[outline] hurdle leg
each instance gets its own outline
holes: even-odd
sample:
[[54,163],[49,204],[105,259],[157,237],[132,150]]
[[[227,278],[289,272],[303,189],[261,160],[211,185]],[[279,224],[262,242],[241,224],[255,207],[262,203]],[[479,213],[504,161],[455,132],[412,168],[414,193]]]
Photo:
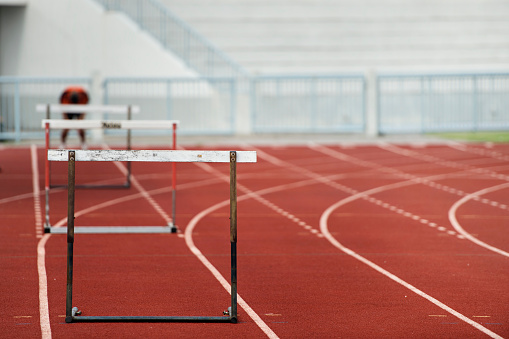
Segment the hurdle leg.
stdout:
[[[172,232],[177,232],[176,219],[176,179],[177,181],[176,174],[176,163],[172,161],[172,223],[171,228],[172,226]],[[172,132],[172,149],[176,151],[176,126],[177,126],[174,122]]]
[[65,322],[69,323],[73,321],[72,298],[73,276],[73,255],[74,233],[74,218],[75,196],[75,151],[68,151],[68,205],[67,228],[67,277],[66,300],[66,313]]
[[[45,142],[46,146],[45,149],[46,153],[45,162],[45,219],[44,232],[49,233],[51,227],[49,217],[49,200],[50,178],[50,163],[48,159],[48,152],[50,145],[49,137],[50,137],[49,133],[50,131],[48,122],[46,122],[45,127]],[[48,107],[48,111],[47,115],[49,115],[49,104]]]
[[231,150],[230,155],[230,231],[231,253],[231,306],[230,319],[232,323],[237,323],[237,200],[236,177],[236,152]]
[[[129,188],[131,184],[131,163],[129,160],[127,163],[127,173],[125,187]],[[131,133],[131,129],[127,129],[127,150],[131,150],[131,137],[132,137]],[[131,105],[129,105],[127,111],[127,120],[131,120],[132,111],[131,110]]]

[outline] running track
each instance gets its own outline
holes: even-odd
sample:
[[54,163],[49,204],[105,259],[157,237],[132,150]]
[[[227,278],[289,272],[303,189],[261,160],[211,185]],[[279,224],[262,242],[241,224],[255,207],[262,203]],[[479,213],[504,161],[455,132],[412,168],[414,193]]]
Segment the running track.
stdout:
[[[213,149],[258,150],[257,164],[238,164],[239,224],[238,248],[239,324],[117,323],[65,323],[66,236],[41,234],[44,211],[44,150],[40,146],[0,148],[0,226],[3,235],[0,239],[0,325],[2,338],[102,338],[235,337],[254,338],[409,338],[441,337],[446,338],[509,338],[509,144],[490,145],[450,143],[422,145],[377,143],[370,145],[332,145],[274,146],[238,145]],[[228,166],[224,164],[186,164],[178,164],[177,223],[181,233],[164,235],[77,235],[75,242],[74,305],[83,310],[83,315],[185,315],[218,316],[229,306]],[[135,179],[131,189],[103,190],[79,190],[76,195],[76,225],[164,225],[171,217],[170,173],[168,164],[134,163],[133,168]],[[123,163],[77,163],[76,180],[85,183],[113,183],[122,181]],[[54,226],[66,226],[66,190],[51,190],[51,221]],[[53,166],[52,178],[56,182],[66,182],[65,166]]]

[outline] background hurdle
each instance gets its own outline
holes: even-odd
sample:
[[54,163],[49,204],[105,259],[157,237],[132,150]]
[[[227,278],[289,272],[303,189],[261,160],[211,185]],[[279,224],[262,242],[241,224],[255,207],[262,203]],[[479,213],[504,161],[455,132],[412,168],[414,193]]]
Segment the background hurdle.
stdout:
[[[56,129],[80,128],[85,129],[103,128],[126,129],[130,132],[133,129],[172,129],[172,149],[176,151],[176,131],[179,121],[172,120],[81,120],[45,119],[41,122],[45,130],[46,142],[46,151],[47,155],[49,151],[49,135],[51,128]],[[176,163],[172,162],[172,221],[170,225],[161,227],[155,226],[150,228],[144,227],[140,229],[133,227],[120,229],[122,228],[92,227],[88,227],[82,231],[88,233],[173,233],[177,231],[176,224]],[[49,159],[46,156],[45,165],[45,193],[46,201],[45,208],[46,218],[44,228],[44,233],[58,233],[63,232],[58,228],[51,227],[49,214],[50,210],[49,205],[49,190],[54,187],[66,187],[62,185],[53,187],[50,183],[51,177],[51,168]],[[126,176],[126,183],[123,185],[83,185],[75,186],[75,188],[126,188],[130,187],[131,164],[128,160],[128,172]],[[129,151],[131,148],[131,134],[129,133],[127,146]]]
[[[66,300],[66,316],[65,321],[69,323],[74,322],[226,322],[237,323],[237,200],[236,177],[236,166],[237,162],[252,163],[256,162],[256,152],[252,151],[156,151],[149,150],[133,151],[101,150],[91,151],[77,150],[49,150],[47,156],[50,161],[68,161],[68,207],[67,230],[67,277]],[[103,316],[81,316],[81,311],[72,306],[73,274],[73,255],[75,235],[74,219],[75,199],[75,161],[131,161],[154,162],[215,162],[230,163],[230,232],[231,254],[231,306],[224,316]]]
[[[127,120],[131,120],[133,114],[138,114],[140,110],[139,106],[125,105],[96,105],[64,104],[36,104],[36,112],[42,113],[46,113],[46,118],[47,120],[51,119],[51,113],[92,113],[115,114],[125,114]],[[126,183],[123,185],[117,185],[101,186],[105,188],[115,188],[130,187],[131,164],[128,161],[127,166]],[[49,149],[51,140],[50,136],[51,130],[45,128],[43,123],[43,127],[45,129],[46,149]],[[131,148],[131,129],[127,129],[127,134],[126,147],[129,151]],[[52,185],[50,176],[49,181],[50,187],[65,187],[62,185]],[[63,129],[67,128],[72,129],[76,127],[72,126],[70,127],[64,127]],[[89,188],[91,187],[86,187],[80,186],[80,188]]]

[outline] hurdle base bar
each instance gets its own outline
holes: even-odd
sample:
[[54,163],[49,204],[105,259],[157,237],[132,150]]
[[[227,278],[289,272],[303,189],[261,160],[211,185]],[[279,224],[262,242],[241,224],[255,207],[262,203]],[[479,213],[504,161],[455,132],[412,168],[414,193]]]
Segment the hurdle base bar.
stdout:
[[[114,189],[118,188],[122,189],[125,188],[127,189],[131,187],[130,182],[127,182],[123,184],[113,185],[97,185],[91,184],[75,185],[75,188],[86,189]],[[67,185],[61,184],[54,184],[50,185],[50,188],[63,188],[67,189],[68,187]]]
[[[176,226],[172,225],[166,226],[90,226],[74,227],[74,233],[83,234],[156,234],[177,233],[178,230]],[[58,234],[67,234],[67,227],[45,227],[45,233]]]
[[110,323],[115,322],[136,322],[140,323],[161,322],[169,322],[192,323],[237,323],[237,318],[230,316],[218,316],[214,317],[200,316],[69,316],[65,318],[65,323],[80,322],[106,322]]

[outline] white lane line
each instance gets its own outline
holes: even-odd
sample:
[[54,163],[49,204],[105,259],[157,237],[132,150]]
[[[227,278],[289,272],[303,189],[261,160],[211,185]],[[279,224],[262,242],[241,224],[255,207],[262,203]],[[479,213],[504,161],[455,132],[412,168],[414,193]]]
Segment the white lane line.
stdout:
[[[168,215],[163,209],[151,196],[144,188],[133,174],[131,174],[131,182],[133,185],[143,196],[156,211],[165,221],[167,225],[173,224],[173,218]],[[119,162],[112,162],[119,170],[122,174],[127,175],[128,171],[125,165]],[[106,144],[102,144],[104,149],[111,150]]]
[[34,203],[35,225],[35,233],[37,238],[42,238],[42,230],[43,226],[42,220],[40,196],[38,163],[37,148],[36,144],[32,144],[30,149],[31,151],[31,161],[32,177],[33,195]]
[[[186,227],[185,232],[185,240],[188,247],[191,251],[203,264],[207,268],[226,290],[231,296],[231,286],[229,283],[201,252],[195,245],[192,238],[192,233],[197,224],[203,217],[217,209],[224,206],[228,206],[230,200],[225,200],[210,207],[202,211],[193,217],[193,218]],[[246,302],[238,293],[237,295],[237,302],[252,319],[263,332],[270,338],[279,338],[270,328]]]
[[502,189],[509,187],[509,183],[505,183],[491,187],[480,190],[471,194],[465,196],[453,204],[453,206],[449,209],[448,216],[450,221],[455,230],[467,239],[489,250],[507,257],[509,257],[509,253],[500,249],[485,243],[471,235],[462,228],[456,217],[456,213],[458,208],[466,202],[476,196],[480,196],[487,193]]
[[497,173],[489,169],[482,168],[476,167],[458,162],[456,162],[421,153],[401,148],[395,145],[383,142],[378,144],[377,146],[388,151],[398,154],[428,162],[434,164],[438,164],[445,167],[460,169],[470,172],[483,175],[500,179],[500,180],[509,181],[509,176]]
[[426,299],[442,309],[493,338],[501,339],[502,337],[479,324],[453,309],[415,287],[393,274],[372,262],[358,254],[352,250],[344,246],[331,235],[328,229],[328,220],[331,213],[341,206],[353,200],[351,196],[338,202],[329,207],[320,217],[320,229],[325,238],[334,246],[342,251],[365,264],[392,280],[400,284],[420,296]]
[[40,324],[42,339],[48,339],[52,338],[50,322],[49,317],[49,307],[47,287],[47,276],[45,264],[45,245],[51,234],[45,234],[38,243],[37,248],[37,263],[39,286],[39,302]]
[[37,246],[37,265],[39,285],[39,313],[41,333],[41,337],[44,339],[49,339],[52,337],[49,316],[49,309],[47,293],[47,277],[45,265],[45,249],[44,247],[49,235],[42,236],[42,221],[40,199],[39,179],[37,151],[37,147],[32,144],[30,149],[31,151],[31,158],[32,178],[33,190],[36,234],[37,238],[41,238]]
[[49,339],[52,337],[51,332],[51,328],[49,318],[49,309],[47,293],[47,277],[45,265],[45,244],[49,237],[49,235],[42,236],[42,221],[40,199],[39,179],[37,151],[37,146],[32,144],[30,148],[31,152],[31,157],[32,179],[34,204],[36,236],[41,239],[38,243],[37,248],[37,265],[39,285],[39,312],[41,335],[43,339]]
[[[377,265],[340,244],[329,232],[327,222],[332,211],[344,204],[360,198],[366,198],[369,191],[372,195],[372,192],[387,190],[389,187],[396,188],[393,186],[404,186],[415,183],[415,178],[407,181],[375,188],[364,192],[360,192],[342,200],[328,208],[322,215],[320,219],[320,228],[324,237],[326,237],[334,246],[386,276],[424,298],[430,301],[443,309],[493,338],[502,338],[497,334],[477,323],[434,298],[421,291],[415,287]],[[430,226],[437,226],[433,223],[429,223]],[[425,219],[421,219],[421,222],[426,221]],[[440,228],[445,230],[444,226]]]

